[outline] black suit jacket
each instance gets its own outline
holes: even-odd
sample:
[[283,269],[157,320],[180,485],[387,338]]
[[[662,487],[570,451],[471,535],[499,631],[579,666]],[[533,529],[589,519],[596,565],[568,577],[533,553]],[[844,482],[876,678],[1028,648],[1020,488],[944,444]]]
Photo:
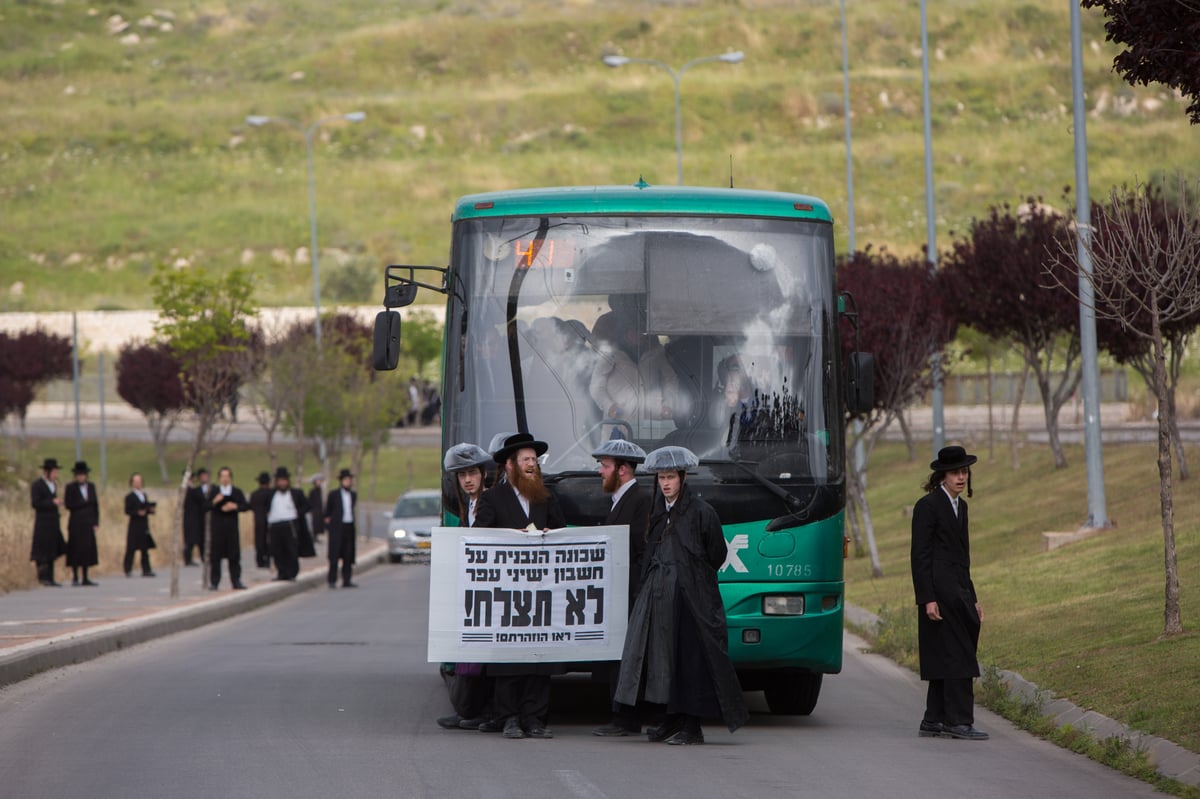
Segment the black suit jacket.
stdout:
[[[918,612],[918,636],[921,678],[925,680],[974,678],[978,676],[977,645],[981,624],[976,608],[977,598],[970,572],[968,503],[961,496],[958,502],[959,512],[957,518],[946,492],[939,487],[918,500],[913,509],[911,557],[912,576]],[[937,601],[942,621],[928,619],[923,606],[932,601]]]
[[87,500],[83,498],[82,492],[79,484],[73,481],[68,483],[64,491],[64,505],[70,512],[68,523],[68,530],[71,534],[92,532],[93,528],[99,525],[99,508],[96,487],[92,482],[87,482]]
[[[328,516],[323,499],[321,486],[314,486],[310,491],[308,495],[308,501],[312,509],[311,530],[314,536],[318,536],[325,532],[326,526],[324,520],[324,516]],[[340,490],[340,484],[335,490]]]
[[[185,495],[183,521],[184,525],[185,539],[191,543],[202,543],[203,539],[205,516],[211,509],[211,498],[219,489],[211,484],[191,486]],[[206,488],[208,493],[205,495]]]
[[35,512],[35,518],[30,559],[37,562],[51,562],[65,552],[66,547],[59,521],[59,506],[54,503],[57,491],[52,491],[44,479],[39,477],[31,483],[31,504]]
[[525,529],[531,522],[538,530],[562,528],[566,526],[566,521],[556,497],[551,493],[547,502],[539,504],[530,503],[530,513],[526,515],[511,485],[500,484],[484,492],[477,506],[474,527],[483,528],[500,528]]
[[646,526],[650,513],[652,499],[650,493],[635,482],[611,509],[605,519],[605,525],[620,525],[624,524],[629,526],[629,608],[632,609],[633,602],[641,586],[644,554],[646,547]]
[[[214,539],[220,534],[230,535],[236,539],[239,533],[239,514],[251,509],[242,489],[233,486],[229,497],[223,497],[219,487],[215,487],[208,503],[211,516],[211,526]],[[235,508],[228,511],[224,510],[223,506],[231,502],[235,504]]]
[[[340,486],[327,493],[322,522],[324,521],[331,537],[342,533],[344,510]],[[357,492],[350,490],[352,518],[356,519]],[[319,517],[322,510],[316,508],[314,518]]]

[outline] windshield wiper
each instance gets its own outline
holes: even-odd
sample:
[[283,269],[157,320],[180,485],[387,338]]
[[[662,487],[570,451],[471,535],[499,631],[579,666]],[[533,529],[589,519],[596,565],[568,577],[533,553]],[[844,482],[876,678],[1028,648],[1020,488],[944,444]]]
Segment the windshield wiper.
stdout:
[[728,463],[736,467],[783,501],[794,514],[802,519],[816,502],[816,493],[806,502],[781,486],[762,475],[756,470],[746,464],[753,462],[734,457],[729,459],[717,461],[708,460],[701,463]]

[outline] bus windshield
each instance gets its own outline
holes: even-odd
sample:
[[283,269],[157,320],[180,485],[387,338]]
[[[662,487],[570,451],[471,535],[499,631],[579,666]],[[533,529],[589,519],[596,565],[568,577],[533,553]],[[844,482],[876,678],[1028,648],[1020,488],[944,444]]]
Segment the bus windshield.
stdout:
[[731,476],[748,469],[767,479],[825,484],[841,478],[840,435],[828,434],[841,423],[835,376],[832,233],[828,223],[724,216],[587,216],[571,217],[505,217],[459,220],[453,246],[446,391],[460,393],[445,422],[449,441],[475,441],[486,447],[493,435],[525,428],[551,446],[542,463],[546,475],[595,470],[591,451],[610,437],[626,437],[648,450],[671,443],[689,447],[707,463],[732,463]]

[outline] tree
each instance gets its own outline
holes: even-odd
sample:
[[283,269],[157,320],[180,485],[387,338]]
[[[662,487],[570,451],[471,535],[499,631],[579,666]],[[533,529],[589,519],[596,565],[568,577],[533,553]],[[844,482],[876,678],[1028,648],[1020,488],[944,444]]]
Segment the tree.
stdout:
[[1113,67],[1129,84],[1161,83],[1180,92],[1191,101],[1187,108],[1192,124],[1200,124],[1200,39],[1200,5],[1191,0],[1082,0],[1081,7],[1102,9],[1106,18],[1106,40],[1127,47],[1114,58]]
[[131,342],[121,347],[115,366],[118,395],[145,416],[152,436],[162,479],[165,484],[169,478],[166,460],[166,447],[169,435],[186,406],[180,362],[166,345]]
[[11,335],[0,331],[0,422],[11,414],[17,414],[23,441],[28,408],[34,399],[38,388],[53,380],[72,377],[72,345],[69,338],[50,333],[38,326],[31,330]]
[[[195,434],[180,486],[169,555],[172,563],[171,597],[178,597],[178,531],[182,530],[182,511],[187,487],[197,458],[204,449],[215,423],[248,366],[247,356],[251,335],[248,323],[258,310],[252,299],[253,286],[249,274],[239,267],[222,274],[189,270],[171,270],[161,266],[152,278],[154,301],[161,312],[154,328],[180,364],[185,403],[195,414]],[[211,550],[211,541],[206,539],[204,551],[206,560],[201,580],[207,581],[207,558]]]
[[[855,253],[838,268],[837,279],[839,292],[850,292],[859,313],[857,344],[860,350],[875,354],[875,407],[851,433],[850,453],[862,440],[868,461],[871,452],[888,425],[931,387],[930,354],[943,348],[953,337],[956,323],[945,302],[942,272],[931,277],[926,260],[919,256],[903,260],[884,251],[874,252],[869,248]],[[865,474],[848,467],[848,497],[865,531],[875,576],[882,576],[865,489]],[[852,331],[843,320],[842,348],[848,352],[855,342]]]
[[[1141,184],[1111,191],[1110,203],[1093,215],[1094,236],[1079,239],[1092,264],[1092,272],[1079,270],[1094,290],[1096,316],[1119,324],[1126,333],[1149,343],[1153,360],[1152,390],[1158,402],[1158,468],[1160,483],[1160,505],[1164,547],[1165,585],[1164,637],[1183,633],[1175,540],[1172,475],[1171,415],[1175,412],[1170,397],[1167,362],[1168,330],[1193,324],[1200,312],[1200,188],[1190,193],[1181,176],[1178,202],[1174,207]],[[1062,250],[1064,260],[1075,264],[1076,252],[1068,247]]]
[[1075,391],[1081,379],[1080,344],[1078,334],[1078,304],[1074,297],[1058,283],[1046,287],[1046,273],[1059,276],[1063,285],[1074,276],[1072,268],[1060,263],[1057,255],[1071,236],[1064,217],[1038,200],[1032,199],[1015,211],[1007,204],[992,207],[985,218],[974,220],[968,235],[955,241],[944,262],[949,296],[962,320],[985,335],[1013,342],[1032,372],[1041,397],[1049,441],[1057,468],[1066,468],[1067,462],[1060,439],[1058,418],[1062,407]]
[[443,327],[436,319],[432,313],[426,310],[415,310],[404,321],[403,334],[401,338],[403,349],[416,363],[416,374],[424,376],[425,366],[441,357],[443,346]]

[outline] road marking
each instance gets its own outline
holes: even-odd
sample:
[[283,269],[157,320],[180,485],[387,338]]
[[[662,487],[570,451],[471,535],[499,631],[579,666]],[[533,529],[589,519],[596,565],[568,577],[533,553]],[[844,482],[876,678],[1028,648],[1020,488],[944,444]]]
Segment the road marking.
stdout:
[[576,770],[556,770],[554,774],[570,792],[572,796],[582,799],[608,799],[607,795]]

